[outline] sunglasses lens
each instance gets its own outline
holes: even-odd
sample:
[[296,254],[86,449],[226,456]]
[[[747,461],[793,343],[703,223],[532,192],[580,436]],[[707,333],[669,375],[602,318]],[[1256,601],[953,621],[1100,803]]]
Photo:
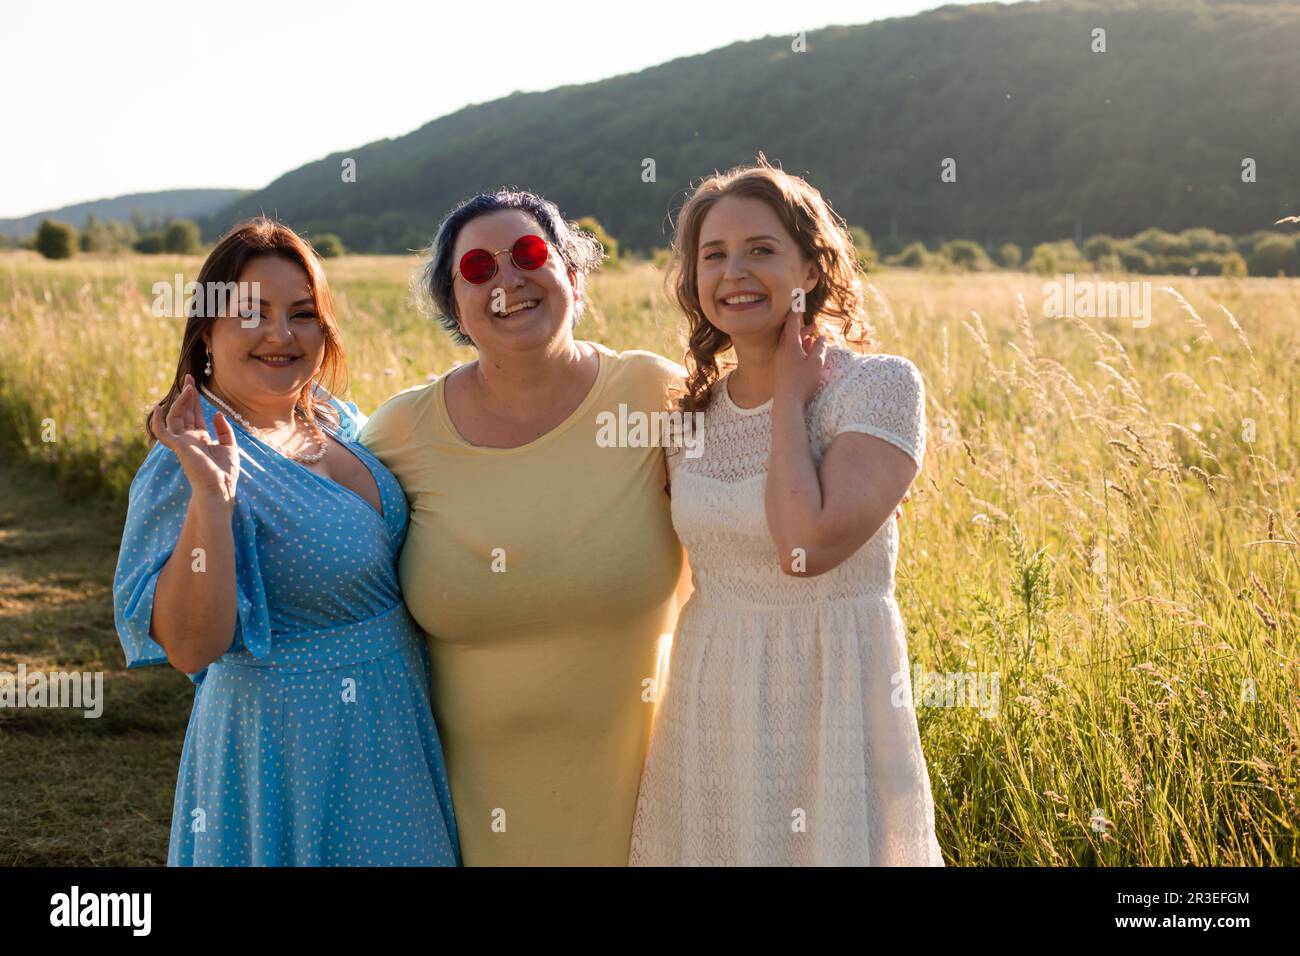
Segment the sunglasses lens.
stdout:
[[472,249],[464,254],[460,263],[460,273],[469,283],[480,284],[489,280],[496,273],[496,265],[495,260],[490,253],[483,249]]
[[516,242],[512,249],[512,257],[514,261],[521,269],[532,270],[539,268],[546,263],[548,256],[548,247],[544,239],[535,235],[525,235]]

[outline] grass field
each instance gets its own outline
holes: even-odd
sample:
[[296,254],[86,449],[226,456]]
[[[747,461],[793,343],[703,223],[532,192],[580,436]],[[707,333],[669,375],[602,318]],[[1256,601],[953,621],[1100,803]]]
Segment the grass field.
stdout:
[[[904,510],[898,589],[914,664],[927,674],[997,678],[1000,695],[995,717],[951,701],[921,699],[918,714],[935,793],[939,839],[950,865],[1294,865],[1300,828],[1300,661],[1297,656],[1297,595],[1300,591],[1300,394],[1300,279],[1157,278],[1149,327],[1116,318],[1046,318],[1042,278],[1018,273],[938,275],[899,270],[875,276],[869,298],[877,348],[912,358],[927,380],[929,442],[925,467]],[[26,253],[0,256],[0,667],[104,669],[107,704],[99,721],[56,711],[0,711],[0,763],[10,771],[0,812],[0,863],[162,863],[190,684],[173,670],[124,672],[112,623],[110,585],[126,487],[144,451],[140,420],[173,371],[182,320],[152,317],[153,283],[197,274],[200,259],[146,257],[47,263]],[[368,412],[390,394],[471,357],[408,305],[412,259],[349,257],[328,262],[352,370],[351,398]],[[579,334],[619,348],[642,347],[681,359],[680,329],[650,265],[635,264],[597,276]],[[51,418],[57,441],[41,440]]]

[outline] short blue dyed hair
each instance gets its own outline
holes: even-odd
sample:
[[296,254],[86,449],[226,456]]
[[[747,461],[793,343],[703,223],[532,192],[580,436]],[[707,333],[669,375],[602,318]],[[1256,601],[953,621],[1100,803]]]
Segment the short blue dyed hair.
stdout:
[[[544,236],[561,257],[566,267],[576,275],[576,288],[581,291],[585,277],[599,267],[605,257],[604,249],[595,237],[579,228],[576,223],[567,221],[554,203],[528,191],[503,188],[492,192],[479,194],[460,204],[443,219],[426,254],[425,262],[419,274],[420,295],[426,296],[434,314],[457,345],[474,345],[459,329],[455,312],[452,252],[462,229],[471,221],[485,215],[505,210],[519,210],[535,220]],[[574,316],[575,322],[585,303],[580,299],[575,305]]]

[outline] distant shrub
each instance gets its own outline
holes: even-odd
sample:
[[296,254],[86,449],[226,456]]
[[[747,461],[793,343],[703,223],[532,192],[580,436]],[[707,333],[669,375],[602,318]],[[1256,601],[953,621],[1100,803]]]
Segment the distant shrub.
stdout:
[[137,239],[137,235],[133,227],[128,223],[115,220],[101,220],[90,214],[80,234],[80,247],[83,252],[96,253],[119,253],[131,250]]
[[1257,276],[1274,276],[1278,274],[1296,274],[1296,243],[1289,237],[1276,233],[1264,236],[1257,241],[1247,259],[1250,274]]
[[861,226],[850,226],[849,231],[853,241],[858,260],[864,270],[869,272],[877,268],[879,258],[870,235]]
[[196,223],[187,219],[172,221],[163,235],[163,247],[168,253],[185,254],[192,254],[200,248],[200,232]]
[[1219,234],[1211,229],[1203,227],[1185,230],[1181,234],[1181,239],[1187,254],[1192,256],[1194,261],[1199,254],[1210,253],[1221,255],[1234,251],[1233,240],[1228,236]]
[[931,263],[931,255],[922,242],[914,241],[905,247],[895,258],[896,264],[907,268],[924,268]]
[[1225,254],[1221,257],[1222,265],[1221,274],[1226,277],[1243,278],[1247,276],[1248,272],[1246,260],[1236,250]]
[[1004,268],[1011,269],[1017,268],[1022,263],[1022,253],[1020,247],[1014,243],[1007,242],[1001,246],[998,253],[998,261]]
[[333,233],[323,233],[311,239],[311,244],[321,258],[335,258],[345,254],[345,247],[340,237]]
[[158,254],[164,251],[164,238],[162,234],[158,232],[148,232],[135,241],[132,248],[137,252],[144,254]]
[[600,243],[607,257],[607,265],[616,266],[618,259],[619,253],[617,240],[609,234],[599,222],[593,216],[584,216],[577,221],[577,225],[581,230],[590,234]]
[[1033,248],[1029,260],[1026,265],[1028,271],[1042,275],[1051,275],[1060,271],[1059,258],[1052,243],[1041,243]]
[[1154,256],[1142,249],[1128,244],[1120,245],[1118,254],[1122,267],[1127,271],[1142,274],[1153,274],[1156,270]]
[[1085,258],[1072,240],[1063,240],[1052,243],[1041,243],[1035,246],[1026,267],[1028,271],[1043,275],[1049,275],[1065,272],[1077,272],[1088,271],[1092,265]]
[[36,251],[48,259],[66,259],[74,255],[79,248],[77,230],[67,223],[47,219],[42,221],[36,233],[34,245]]
[[1084,243],[1082,249],[1084,256],[1095,264],[1102,256],[1115,255],[1117,252],[1115,239],[1109,235],[1099,234],[1089,237]]
[[971,240],[953,240],[943,244],[939,251],[939,255],[956,268],[966,271],[986,271],[992,268],[992,263],[981,245]]
[[82,252],[88,252],[92,253],[109,251],[112,243],[112,238],[106,226],[92,214],[89,214],[79,236],[79,247]]
[[1259,230],[1236,236],[1233,240],[1236,250],[1249,261],[1258,242],[1265,238],[1278,235],[1279,233],[1267,230]]
[[1132,244],[1156,257],[1176,255],[1185,255],[1187,251],[1187,246],[1182,237],[1158,228],[1149,228],[1139,233],[1131,239]]
[[661,270],[668,268],[671,262],[672,256],[671,250],[666,248],[655,248],[652,253],[651,261],[654,268]]
[[1224,260],[1223,256],[1210,252],[1201,252],[1192,257],[1192,266],[1198,276],[1218,276],[1223,274]]

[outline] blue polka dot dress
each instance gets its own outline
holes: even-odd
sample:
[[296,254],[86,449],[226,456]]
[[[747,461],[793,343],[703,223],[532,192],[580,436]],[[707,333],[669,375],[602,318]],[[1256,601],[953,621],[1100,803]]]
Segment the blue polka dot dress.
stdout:
[[[352,404],[331,399],[342,420],[335,436],[364,463],[377,481],[384,515],[355,492],[284,456],[233,422],[242,465],[233,518],[239,620],[228,652],[192,678],[197,687],[176,782],[168,866],[459,865],[460,853],[444,759],[430,704],[426,640],[403,605],[395,563],[407,531],[409,508],[396,478],[355,438],[364,419]],[[191,490],[174,452],[156,442],[134,479],[114,583],[115,621],[129,667],[166,663],[166,651],[149,635],[156,582],[179,537]],[[215,406],[201,396],[204,415],[212,435]]]

